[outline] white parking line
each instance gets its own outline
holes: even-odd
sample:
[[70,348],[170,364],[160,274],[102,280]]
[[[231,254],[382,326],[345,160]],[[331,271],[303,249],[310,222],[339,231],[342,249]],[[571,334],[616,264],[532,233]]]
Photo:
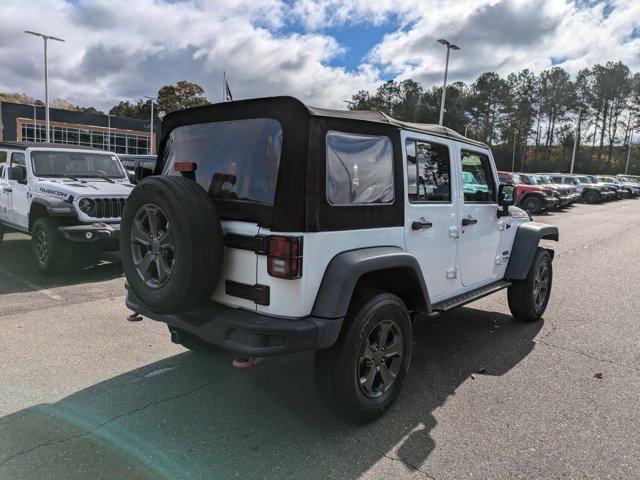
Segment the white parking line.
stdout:
[[50,290],[33,283],[18,276],[1,268],[0,269],[0,275],[9,277],[18,282],[28,287],[37,292],[49,297],[54,300],[62,300],[62,297],[54,293]]

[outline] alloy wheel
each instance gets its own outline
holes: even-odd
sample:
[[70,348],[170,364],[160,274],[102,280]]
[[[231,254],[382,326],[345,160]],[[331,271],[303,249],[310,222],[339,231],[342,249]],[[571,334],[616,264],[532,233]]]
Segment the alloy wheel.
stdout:
[[130,238],[132,247],[131,251],[134,265],[139,277],[149,288],[156,289],[163,287],[171,277],[174,267],[175,248],[170,224],[164,212],[155,204],[145,204],[136,211],[132,225]]
[[35,247],[36,253],[38,260],[41,264],[46,265],[49,259],[49,250],[47,238],[46,233],[42,230],[38,231],[36,236]]
[[403,337],[399,325],[393,320],[386,319],[376,324],[367,337],[360,353],[357,372],[357,382],[362,393],[369,398],[377,398],[389,390],[396,380],[402,364],[403,354]]
[[549,264],[546,262],[542,262],[538,268],[534,279],[533,294],[533,298],[536,309],[541,309],[546,301],[549,293],[550,281],[550,273]]

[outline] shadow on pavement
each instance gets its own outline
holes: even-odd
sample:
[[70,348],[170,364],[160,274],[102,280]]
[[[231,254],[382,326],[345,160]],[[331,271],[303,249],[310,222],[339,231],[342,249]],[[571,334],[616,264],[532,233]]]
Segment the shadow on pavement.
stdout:
[[436,445],[430,434],[436,423],[433,411],[444,404],[479,369],[485,369],[485,375],[503,376],[534,349],[534,338],[544,323],[521,324],[500,313],[464,308],[446,317],[424,320],[415,325],[413,365],[400,401],[381,419],[368,425],[352,425],[324,409],[313,387],[311,353],[270,359],[248,371],[233,370],[229,354],[198,355],[189,352],[171,357],[86,388],[55,403],[33,406],[0,419],[0,478],[20,479],[155,478],[325,478],[356,479],[383,459],[406,472],[421,469]]
[[[123,273],[118,252],[97,252],[88,254],[74,253],[67,268],[52,276],[43,276],[37,271],[31,248],[29,236],[13,234],[11,236],[7,235],[0,248],[0,294],[28,292],[34,290],[27,282],[34,283],[41,287],[48,288],[104,281],[123,276]],[[27,281],[21,283],[16,277]]]

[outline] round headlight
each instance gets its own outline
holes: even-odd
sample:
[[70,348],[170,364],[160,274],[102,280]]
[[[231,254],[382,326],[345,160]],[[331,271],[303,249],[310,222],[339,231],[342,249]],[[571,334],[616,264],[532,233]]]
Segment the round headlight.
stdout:
[[84,198],[79,201],[79,207],[81,211],[88,214],[90,212],[94,209],[95,203],[92,199]]

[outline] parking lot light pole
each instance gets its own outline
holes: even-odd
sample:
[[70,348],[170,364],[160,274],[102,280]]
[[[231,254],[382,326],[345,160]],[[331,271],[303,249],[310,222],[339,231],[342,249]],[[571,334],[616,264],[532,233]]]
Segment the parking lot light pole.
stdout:
[[52,40],[62,42],[66,40],[59,38],[31,31],[25,31],[24,33],[36,36],[43,38],[44,42],[44,68],[45,90],[45,113],[46,135],[46,142],[50,142],[50,128],[49,105],[48,73],[48,61],[47,52],[48,40]]
[[32,104],[33,110],[33,122],[34,138],[34,142],[38,141],[37,140],[36,136],[37,134],[37,120],[36,116],[37,116],[36,104]]
[[580,125],[582,108],[581,105],[578,109],[578,117],[574,135],[574,141],[570,168],[570,172],[572,175],[574,171],[575,159],[576,155],[578,138],[579,137]]
[[512,172],[515,172],[515,163],[516,147],[516,143],[517,129],[515,129],[514,132],[513,143],[512,162]]
[[631,130],[630,134],[629,139],[628,151],[627,154],[625,170],[625,175],[629,174],[628,173],[629,164],[631,151],[632,141],[633,136],[633,132]]
[[111,151],[111,141],[110,143],[111,137],[111,123],[110,119],[112,115],[111,114],[107,114],[108,119],[107,134],[107,151]]
[[149,144],[150,146],[149,151],[150,149],[150,154],[153,155],[154,153],[154,103],[157,99],[156,97],[144,96],[142,97],[150,100],[151,107],[150,130],[150,142]]
[[459,51],[460,47],[450,42],[445,39],[438,39],[437,41],[447,47],[446,56],[445,70],[444,75],[444,81],[441,102],[439,121],[439,125],[443,125],[443,120],[445,105],[446,91],[448,71],[449,58],[451,49]]

